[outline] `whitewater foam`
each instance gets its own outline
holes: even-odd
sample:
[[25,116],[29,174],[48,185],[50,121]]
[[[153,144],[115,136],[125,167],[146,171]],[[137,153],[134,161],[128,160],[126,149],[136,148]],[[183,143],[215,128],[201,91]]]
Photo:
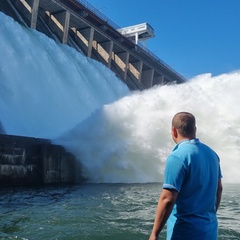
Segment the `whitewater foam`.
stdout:
[[1,115],[0,120],[6,132],[10,134],[47,138],[53,138],[76,125],[104,104],[110,103],[123,96],[129,93],[127,86],[117,79],[113,72],[109,71],[105,66],[98,62],[84,56],[66,45],[58,44],[44,35],[38,32],[21,26],[10,18],[0,12],[0,50],[1,54],[0,63],[0,103]]
[[159,86],[152,89],[141,92],[136,92],[129,96],[123,98],[112,104],[103,106],[101,110],[97,112],[84,122],[67,133],[60,138],[62,143],[76,155],[82,163],[84,168],[84,173],[91,181],[98,182],[148,182],[161,181],[166,158],[174,146],[170,136],[171,120],[174,114],[179,111],[187,111],[191,112],[196,116],[197,122],[197,134],[201,141],[211,146],[219,155],[221,159],[221,164],[223,169],[224,181],[229,182],[239,182],[238,171],[240,164],[239,158],[240,154],[240,128],[239,119],[240,117],[238,91],[240,84],[239,80],[240,72],[236,72],[213,77],[209,74],[200,75],[181,85]]
[[240,113],[239,106],[240,72],[235,72],[213,77],[209,74],[204,74],[196,77],[181,85],[157,86],[149,90],[131,93],[127,88],[114,74],[101,64],[85,57],[69,47],[57,44],[42,34],[22,27],[11,19],[0,12],[0,51],[4,59],[0,57],[0,121],[6,133],[11,134],[47,138],[51,138],[57,143],[61,143],[76,156],[83,166],[83,173],[91,182],[154,182],[162,180],[166,158],[174,146],[170,134],[170,127],[172,116],[179,111],[190,111],[196,116],[198,128],[197,132],[200,140],[210,145],[220,156],[224,179],[227,182],[239,182],[240,156]]

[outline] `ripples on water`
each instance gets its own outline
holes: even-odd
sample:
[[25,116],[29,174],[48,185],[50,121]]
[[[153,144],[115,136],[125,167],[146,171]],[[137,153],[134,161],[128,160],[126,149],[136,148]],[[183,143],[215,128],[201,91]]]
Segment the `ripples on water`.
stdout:
[[239,201],[240,197],[240,185],[238,184],[226,184],[224,187],[224,192],[221,204],[221,207],[219,211],[219,230],[220,228],[219,235],[219,239],[224,240],[229,240],[233,239],[235,240],[240,239],[240,205]]
[[[155,211],[159,195],[161,188],[161,184],[88,184],[77,186],[68,186],[59,188],[25,189],[21,189],[1,190],[0,201],[0,239],[65,239],[63,240],[72,239],[94,239],[105,240],[109,239],[122,240],[148,239],[152,226],[155,215]],[[240,226],[239,185],[226,185],[224,188],[224,193],[221,206],[219,212],[219,226],[220,230],[219,239],[223,240],[240,239]],[[165,240],[165,230],[161,238]]]

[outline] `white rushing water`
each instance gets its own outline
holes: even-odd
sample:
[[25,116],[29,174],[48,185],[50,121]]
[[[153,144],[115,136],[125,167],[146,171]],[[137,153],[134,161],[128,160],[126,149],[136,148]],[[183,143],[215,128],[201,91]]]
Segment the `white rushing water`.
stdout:
[[82,163],[84,175],[94,182],[153,182],[162,180],[165,162],[166,158],[174,146],[170,134],[171,120],[174,114],[179,111],[191,111],[197,118],[198,138],[209,145],[220,155],[223,174],[225,182],[240,182],[238,174],[240,167],[240,113],[239,106],[240,72],[236,72],[213,77],[209,73],[198,76],[184,84],[158,87],[141,92],[130,93],[124,84],[111,72],[101,64],[83,56],[67,46],[58,45],[43,35],[34,31],[22,28],[11,19],[0,13],[0,120],[5,130],[9,134],[49,138],[63,145],[73,153]]
[[128,88],[122,82],[117,79],[115,75],[100,63],[91,59],[85,57],[70,47],[56,43],[39,32],[24,28],[15,22],[9,17],[0,12],[0,107],[1,111],[0,120],[7,133],[28,136],[48,138],[53,138],[76,125],[104,104],[112,102],[121,97],[129,93]]
[[66,146],[80,158],[85,168],[86,173],[92,180],[102,182],[149,182],[162,180],[162,174],[164,167],[166,158],[174,146],[170,136],[171,120],[174,114],[179,111],[190,111],[196,116],[197,122],[197,134],[200,140],[210,145],[220,155],[223,172],[225,182],[239,182],[238,172],[240,165],[240,115],[239,104],[240,72],[213,77],[209,74],[199,76],[185,84],[179,85],[158,87],[140,93],[138,92],[124,98],[112,104],[105,106],[86,121],[80,124],[64,135],[61,139]]

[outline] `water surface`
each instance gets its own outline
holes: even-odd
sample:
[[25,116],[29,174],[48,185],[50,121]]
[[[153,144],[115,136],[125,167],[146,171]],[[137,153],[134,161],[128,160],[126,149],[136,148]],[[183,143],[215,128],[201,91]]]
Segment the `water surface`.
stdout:
[[[15,189],[1,190],[0,205],[1,203],[0,218],[0,239],[59,239],[65,240],[76,239],[89,239],[106,240],[110,239],[123,240],[127,239],[131,240],[148,239],[152,226],[158,199],[161,188],[161,183],[152,183],[150,184],[89,184],[60,187],[54,187],[34,189]],[[219,210],[219,239],[223,240],[236,239],[240,239],[240,207],[239,200],[240,194],[239,189],[240,185],[226,184],[224,187],[224,192],[221,206]],[[160,238],[165,239],[165,228]]]

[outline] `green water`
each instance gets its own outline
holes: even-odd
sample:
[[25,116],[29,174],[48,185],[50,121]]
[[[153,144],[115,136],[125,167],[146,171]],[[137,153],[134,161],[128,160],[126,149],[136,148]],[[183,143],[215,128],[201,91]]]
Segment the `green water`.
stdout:
[[[0,194],[0,239],[60,239],[67,240],[74,239],[125,240],[129,239],[133,240],[148,239],[151,230],[158,198],[161,188],[161,184],[153,183],[155,184],[88,184],[71,186],[34,189],[1,189]],[[224,192],[221,206],[219,212],[219,239],[223,240],[240,239],[240,185],[225,184],[224,187]],[[165,230],[160,238],[165,240]]]

